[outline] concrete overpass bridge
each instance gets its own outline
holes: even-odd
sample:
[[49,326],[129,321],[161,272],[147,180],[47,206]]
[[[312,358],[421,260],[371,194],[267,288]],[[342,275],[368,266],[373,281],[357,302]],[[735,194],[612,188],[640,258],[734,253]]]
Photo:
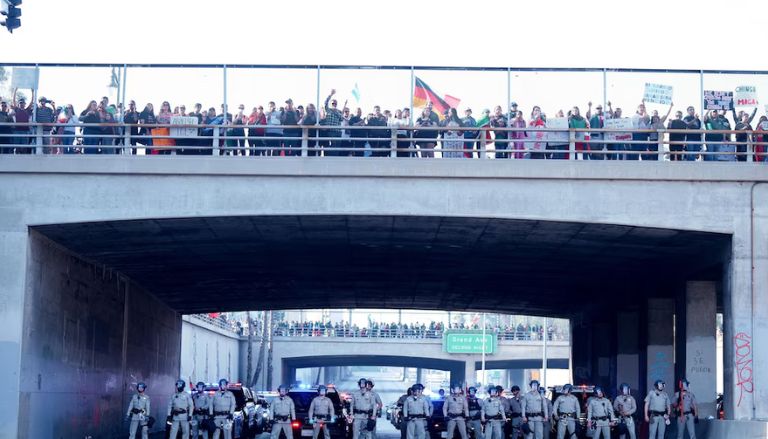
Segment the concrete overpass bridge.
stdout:
[[643,393],[654,379],[688,376],[706,414],[713,413],[715,393],[715,312],[724,312],[726,416],[740,423],[713,423],[708,437],[763,431],[768,413],[768,303],[768,173],[764,165],[740,163],[594,162],[313,158],[242,160],[223,157],[129,157],[5,156],[0,162],[0,371],[10,396],[0,401],[0,422],[11,437],[73,437],[116,433],[134,381],[145,380],[155,401],[165,400],[179,371],[181,314],[222,310],[375,307],[490,311],[571,317],[574,379],[612,386],[625,380]]

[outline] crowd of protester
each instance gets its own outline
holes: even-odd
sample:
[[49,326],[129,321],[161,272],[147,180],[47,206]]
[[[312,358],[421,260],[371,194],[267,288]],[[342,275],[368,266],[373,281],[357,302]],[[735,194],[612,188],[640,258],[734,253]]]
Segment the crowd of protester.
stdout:
[[[273,332],[274,336],[301,337],[396,338],[415,339],[441,339],[445,330],[481,330],[481,326],[477,324],[452,324],[448,328],[443,322],[418,323],[385,323],[371,322],[366,326],[361,326],[344,321],[334,323],[326,321],[287,322],[283,321],[276,324]],[[531,324],[522,322],[515,324],[496,326],[489,323],[486,329],[496,334],[499,340],[542,340],[544,336],[544,325]],[[547,329],[548,339],[558,341],[568,339],[568,330],[557,325],[550,324]]]
[[[225,155],[258,156],[300,156],[304,126],[308,135],[308,156],[389,156],[393,134],[397,139],[397,157],[435,157],[436,148],[442,158],[472,158],[481,156],[485,143],[496,159],[568,159],[570,139],[554,141],[540,130],[548,127],[547,116],[539,106],[533,106],[528,117],[514,101],[506,112],[498,105],[493,112],[487,109],[476,119],[468,107],[460,118],[455,107],[437,115],[430,103],[412,120],[409,108],[382,111],[378,105],[366,116],[360,107],[353,112],[346,106],[340,109],[333,89],[319,110],[313,103],[295,106],[292,99],[286,99],[281,107],[270,101],[266,109],[259,104],[248,112],[243,104],[238,105],[235,114],[211,107],[206,110],[197,102],[189,113],[184,105],[173,106],[165,100],[157,113],[150,102],[140,109],[130,100],[127,107],[109,102],[107,97],[89,102],[85,109],[78,113],[72,105],[59,105],[43,96],[38,99],[36,109],[22,98],[2,99],[0,111],[0,153],[31,154],[38,142],[34,128],[21,124],[31,122],[46,124],[41,142],[45,153],[60,154],[159,154],[211,155],[214,136],[220,136],[219,146]],[[671,160],[747,160],[748,142],[754,145],[755,161],[768,162],[768,117],[763,115],[754,124],[757,108],[750,112],[731,110],[732,124],[726,111],[709,111],[701,118],[693,106],[672,115],[672,105],[664,116],[655,111],[648,112],[643,101],[630,117],[633,129],[649,131],[637,132],[627,134],[619,142],[604,132],[575,131],[575,158],[586,160],[657,160],[664,154]],[[556,112],[554,117],[567,118],[569,129],[604,129],[606,120],[624,117],[622,110],[608,102],[605,109],[589,102],[584,116],[578,106]],[[196,137],[172,137],[170,129],[156,124],[169,124],[174,116],[195,118],[197,122]],[[657,132],[665,128],[673,130],[733,130],[735,134],[714,133]],[[659,141],[668,145],[659,152]]]

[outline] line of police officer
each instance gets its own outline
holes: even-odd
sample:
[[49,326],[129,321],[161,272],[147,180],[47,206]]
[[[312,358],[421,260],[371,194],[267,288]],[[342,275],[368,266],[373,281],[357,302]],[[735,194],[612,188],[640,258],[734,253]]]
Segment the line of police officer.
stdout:
[[[501,439],[508,436],[512,438],[541,439],[548,437],[552,427],[550,420],[554,420],[558,439],[575,439],[580,425],[581,405],[577,397],[572,394],[573,387],[570,383],[563,386],[561,394],[553,403],[545,396],[546,390],[534,379],[530,384],[530,390],[521,396],[519,386],[510,388],[512,396],[508,398],[502,397],[503,389],[500,385],[488,387],[489,398],[482,400],[476,397],[476,387],[470,387],[466,399],[462,394],[461,386],[452,384],[450,397],[446,398],[443,407],[443,415],[447,422],[447,439],[453,439],[454,430],[458,428],[461,439],[467,439],[467,423],[475,434],[475,439]],[[687,428],[690,439],[695,439],[694,425],[699,417],[694,395],[688,389],[689,383],[684,378],[680,383],[680,391],[676,393],[672,402],[664,390],[664,381],[656,381],[654,388],[645,399],[645,419],[650,425],[650,439],[663,439],[673,406],[679,409],[677,437],[682,439]],[[610,426],[617,425],[620,439],[636,439],[636,432],[633,416],[637,410],[637,405],[628,384],[621,384],[619,396],[611,403],[600,386],[594,387],[594,395],[587,402],[587,427],[594,430],[593,439],[610,438]],[[401,408],[405,425],[401,425],[401,439],[425,439],[426,419],[432,416],[432,406],[422,394],[424,387],[420,384],[415,384],[396,403]]]

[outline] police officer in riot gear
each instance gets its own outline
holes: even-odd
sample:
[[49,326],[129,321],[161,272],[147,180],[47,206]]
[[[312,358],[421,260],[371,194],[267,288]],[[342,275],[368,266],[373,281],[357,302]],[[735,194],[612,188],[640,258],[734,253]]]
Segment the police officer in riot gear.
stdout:
[[486,424],[486,428],[484,436],[487,439],[501,439],[503,435],[503,426],[507,419],[504,410],[504,406],[498,396],[498,392],[496,386],[490,386],[488,390],[489,396],[483,403],[481,413],[481,421]]
[[562,394],[556,400],[552,409],[554,419],[557,424],[557,439],[564,439],[567,431],[569,439],[576,439],[576,425],[580,418],[581,414],[581,408],[578,399],[572,393],[573,388],[571,384],[567,384],[562,387]]
[[424,386],[418,383],[413,386],[412,396],[406,399],[403,410],[404,417],[407,421],[407,439],[425,439],[425,434],[427,418],[430,416],[431,404],[423,394]]
[[318,388],[318,395],[311,402],[308,413],[308,417],[313,426],[313,439],[318,439],[319,433],[322,428],[325,439],[330,439],[330,434],[326,423],[331,423],[335,422],[335,412],[332,401],[326,396],[327,392],[327,387],[321,384]]
[[443,414],[447,421],[447,438],[453,439],[454,430],[458,427],[461,439],[467,439],[466,420],[469,416],[467,399],[462,396],[461,391],[461,386],[457,384],[453,384],[450,389],[451,393],[450,397],[446,398],[443,407]]
[[375,396],[369,392],[367,386],[368,380],[362,377],[358,382],[358,386],[359,390],[351,394],[350,412],[347,417],[353,426],[353,439],[358,439],[362,436],[366,438],[370,438],[371,431],[368,430],[368,421],[371,420],[375,421],[377,412],[377,405]]
[[198,439],[199,435],[199,432],[202,432],[203,438],[208,439],[208,435],[207,422],[212,400],[205,390],[205,383],[201,381],[196,384],[196,392],[192,398],[194,405],[193,419],[191,423],[192,439]]
[[[376,402],[377,408],[377,414],[380,414],[383,407],[383,402],[378,393],[373,390],[374,385],[373,380],[367,379],[366,384],[367,389],[369,393],[373,396]],[[374,429],[370,433],[372,439],[377,439],[377,426],[378,425],[374,424]]]
[[273,400],[270,406],[270,418],[273,422],[271,437],[273,439],[279,439],[280,431],[284,432],[286,439],[293,439],[293,433],[291,425],[292,421],[296,420],[295,405],[292,399],[287,395],[288,387],[283,384],[278,387],[279,396]]
[[624,425],[626,428],[626,433],[623,433],[624,428],[622,428],[620,424],[620,434],[619,439],[627,439],[627,435],[631,439],[636,439],[636,431],[633,416],[637,410],[637,407],[635,399],[631,394],[630,384],[622,383],[619,388],[619,394],[614,401],[613,405],[614,409],[618,416],[619,423]]
[[180,379],[175,382],[176,393],[170,398],[167,413],[167,418],[171,423],[170,438],[176,438],[180,428],[181,430],[183,439],[189,438],[190,427],[189,423],[194,408],[194,404],[190,395],[185,392],[185,388],[186,384],[184,380]]
[[660,380],[656,380],[654,384],[654,389],[649,392],[645,399],[644,409],[645,421],[649,423],[649,439],[663,439],[666,431],[666,427],[669,423],[669,419],[671,410],[671,404],[668,394],[664,391],[665,385],[664,381]]
[[[677,439],[683,439],[686,428],[687,428],[690,439],[696,439],[695,430],[695,426],[698,416],[698,410],[694,394],[689,391],[689,383],[686,378],[680,381],[679,391],[675,393],[673,404],[678,415],[677,430]],[[682,402],[682,413],[680,413],[681,408],[680,405]]]
[[588,427],[596,430],[592,439],[610,439],[610,426],[616,422],[612,404],[605,396],[603,390],[600,386],[595,386],[594,390],[595,396],[589,402],[587,409],[587,421]]
[[511,420],[511,439],[518,439],[520,436],[522,421],[522,403],[520,397],[520,389],[518,385],[513,385],[510,390],[512,396],[508,398],[509,406],[509,417]]
[[526,433],[526,439],[543,439],[544,436],[543,423],[545,419],[549,418],[549,414],[547,411],[547,405],[538,390],[540,385],[537,380],[530,381],[530,391],[524,394],[521,400],[522,404],[522,419],[523,423],[527,423],[531,433]]
[[145,393],[147,385],[140,381],[136,386],[137,393],[131,398],[126,416],[130,420],[129,439],[134,439],[138,428],[141,427],[141,433],[142,439],[148,439],[148,424],[150,413],[150,399]]
[[219,390],[215,392],[212,403],[210,406],[209,415],[213,417],[215,428],[213,435],[213,439],[219,439],[222,431],[225,439],[232,439],[232,431],[233,417],[236,405],[236,400],[232,392],[226,389],[229,383],[225,378],[219,381]]
[[551,400],[546,397],[546,389],[543,387],[539,387],[539,392],[544,399],[547,409],[548,417],[544,419],[543,424],[543,434],[544,438],[549,438],[550,434],[552,430],[552,423],[551,421],[553,413],[553,404]]
[[477,387],[469,387],[467,401],[470,427],[474,430],[474,435],[475,439],[484,439],[481,419],[482,401],[476,397]]

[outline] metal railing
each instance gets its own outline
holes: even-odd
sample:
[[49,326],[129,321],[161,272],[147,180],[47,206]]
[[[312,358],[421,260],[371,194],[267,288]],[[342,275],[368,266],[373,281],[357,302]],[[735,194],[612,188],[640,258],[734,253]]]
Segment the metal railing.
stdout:
[[199,320],[218,328],[227,331],[232,332],[236,334],[242,335],[243,331],[243,328],[239,328],[235,326],[237,322],[222,319],[217,317],[213,318],[206,314],[190,314],[189,317]]
[[[768,162],[768,131],[758,130],[593,129],[483,127],[389,126],[222,125],[122,124],[118,123],[78,124],[79,132],[64,132],[66,125],[31,123],[0,123],[0,154],[63,154],[186,155],[271,157],[281,156],[322,157],[336,156],[377,157],[555,159],[566,160],[683,160]],[[195,135],[171,134],[173,130],[195,130]],[[233,134],[233,130],[243,130],[242,134]]]
[[[403,328],[393,329],[371,328],[359,328],[313,327],[279,327],[274,329],[273,336],[287,337],[342,338],[409,339],[443,339],[444,329],[421,329]],[[492,329],[499,341],[541,341],[544,335],[540,332],[499,329]],[[548,333],[548,341],[569,341],[568,331],[555,330]],[[448,330],[456,330],[452,328]]]

